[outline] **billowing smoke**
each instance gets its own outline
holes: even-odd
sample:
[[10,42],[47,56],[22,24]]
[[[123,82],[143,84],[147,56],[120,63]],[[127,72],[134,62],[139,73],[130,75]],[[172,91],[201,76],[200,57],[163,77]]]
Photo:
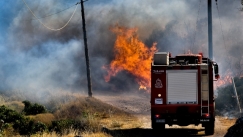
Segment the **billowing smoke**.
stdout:
[[[108,65],[114,57],[113,50],[115,37],[109,28],[117,24],[127,27],[137,27],[140,39],[148,46],[157,41],[159,50],[171,52],[174,55],[190,50],[194,52],[203,52],[207,57],[207,1],[184,0],[125,0],[121,1],[113,0],[90,0],[85,3],[85,10],[91,71],[92,80],[92,84],[94,92],[105,91],[113,91],[111,92],[138,90],[138,85],[130,74],[123,72],[119,73],[116,77],[111,78],[110,82],[106,83],[103,78],[107,73],[101,66]],[[79,92],[87,92],[87,87],[85,57],[83,47],[82,23],[79,5],[75,14],[68,26],[59,31],[51,31],[42,26],[32,15],[25,6],[23,2],[19,1],[1,1],[0,5],[6,5],[0,12],[1,17],[0,30],[1,28],[0,49],[0,79],[1,81],[0,90],[9,92],[19,90],[33,95],[42,96],[46,92],[58,93],[58,91]],[[213,26],[214,60],[218,62],[220,66],[220,73],[224,73],[228,65],[226,60],[235,58],[235,51],[240,52],[237,47],[240,47],[242,34],[241,24],[243,12],[240,12],[237,8],[241,6],[239,2],[232,2],[228,0],[218,1],[221,25],[218,18],[217,9],[213,0]],[[71,0],[67,1],[63,0],[46,0],[36,1],[26,0],[27,4],[39,18],[54,13],[72,6],[74,6],[61,13],[39,19],[51,28],[59,28],[67,22],[72,13],[75,8],[75,4],[80,1]],[[230,60],[232,66],[235,68],[234,61]],[[221,24],[223,29],[224,39],[222,35]],[[242,58],[242,52],[239,57]],[[232,58],[225,57],[232,56]]]

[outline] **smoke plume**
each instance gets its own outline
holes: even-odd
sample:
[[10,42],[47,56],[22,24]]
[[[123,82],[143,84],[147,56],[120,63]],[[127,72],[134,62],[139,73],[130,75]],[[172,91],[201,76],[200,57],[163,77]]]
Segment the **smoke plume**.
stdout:
[[[88,43],[89,49],[92,84],[94,92],[105,91],[109,91],[113,92],[138,90],[138,85],[131,75],[125,72],[120,72],[116,77],[112,77],[109,83],[105,83],[104,76],[108,73],[101,67],[109,64],[114,57],[113,49],[115,40],[115,34],[108,29],[117,24],[126,27],[134,27],[138,28],[139,37],[146,45],[151,46],[155,41],[159,51],[171,52],[174,57],[177,54],[183,53],[189,50],[195,53],[202,52],[207,56],[207,1],[184,0],[125,0],[121,1],[113,0],[90,0],[85,3],[85,11]],[[0,89],[2,92],[21,91],[30,95],[39,96],[43,96],[46,92],[57,93],[60,91],[73,92],[87,92],[86,68],[83,43],[82,23],[79,5],[75,14],[68,26],[59,31],[51,31],[42,26],[32,15],[21,1],[12,1],[1,1],[1,5],[6,5],[0,12],[1,17],[0,30],[1,28],[0,49],[0,78],[1,82]],[[239,12],[240,3],[234,2],[227,0],[220,0],[218,4],[221,22],[219,21],[217,8],[214,0],[213,3],[213,30],[214,60],[220,65],[220,73],[224,74],[225,70],[232,69],[232,75],[238,75],[242,68],[242,61],[237,59],[242,58],[242,52],[239,51],[243,32],[241,28],[243,12]],[[60,13],[40,19],[45,24],[53,28],[59,28],[68,21],[75,7],[77,1],[71,0],[67,1],[61,0],[50,0],[34,1],[26,0],[27,4],[33,10],[37,17],[42,17],[54,13],[72,6],[74,6]],[[234,65],[238,63],[239,67]]]

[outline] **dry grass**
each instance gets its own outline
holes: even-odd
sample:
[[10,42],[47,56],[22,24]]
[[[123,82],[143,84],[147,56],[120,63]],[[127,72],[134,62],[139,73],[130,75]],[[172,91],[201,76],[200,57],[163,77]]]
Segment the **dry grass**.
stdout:
[[[50,132],[52,133],[46,133],[40,134],[32,135],[29,137],[60,137],[60,135],[54,132]],[[65,135],[65,137],[74,137],[79,135],[75,132],[77,131],[75,131],[71,129],[70,130],[69,129]]]
[[68,118],[85,120],[87,121],[89,126],[86,133],[99,132],[101,131],[101,127],[106,127],[112,129],[120,128],[118,129],[127,128],[134,128],[141,127],[142,123],[138,122],[138,119],[130,114],[103,102],[95,98],[85,97],[79,97],[78,99],[62,106],[62,108],[61,108],[54,113],[57,119],[66,119]]
[[229,127],[230,126],[234,125],[237,119],[235,118],[230,119],[226,117],[223,117],[215,116],[220,120],[221,124],[221,125]]
[[7,107],[20,113],[20,111],[21,113],[24,108],[24,104],[20,101],[12,101],[10,102],[6,102],[2,105],[5,105]]
[[104,119],[101,119],[101,122],[103,126],[104,124],[107,128],[112,129],[117,129],[117,128],[121,129],[138,128],[142,126],[142,123],[135,117],[131,115],[124,115],[120,114],[122,115],[113,115],[112,117]]
[[4,105],[9,108],[18,112],[21,112],[23,110],[24,106],[24,105],[21,101],[17,100],[11,100],[11,98],[4,96],[0,95],[0,105]]
[[69,102],[69,103],[64,105],[58,110],[53,114],[59,119],[72,118],[74,119],[79,118],[80,118],[80,116],[84,117],[91,116],[101,118],[109,118],[115,115],[126,115],[128,116],[129,114],[108,104],[104,103],[101,101],[97,99],[88,97],[80,97],[75,100],[76,101]]
[[[69,130],[71,131],[67,131],[70,133],[65,134],[65,137],[73,137],[77,136],[78,137],[78,136],[83,137],[112,137],[111,135],[101,132],[92,133],[88,132],[86,132],[82,133],[82,135],[75,132],[75,131]],[[54,132],[50,133],[45,133],[41,135],[37,134],[38,135],[32,135],[29,137],[60,137],[60,135],[59,135]]]
[[[78,97],[77,99],[71,102],[62,105],[62,107],[55,112],[54,115],[57,119],[78,119],[86,123],[87,123],[88,126],[85,131],[86,132],[80,133],[83,137],[112,137],[106,133],[102,132],[102,128],[105,127],[111,129],[121,129],[134,128],[141,127],[142,124],[138,121],[138,119],[130,114],[103,102],[95,98],[85,97]],[[48,137],[50,136],[54,137],[56,135],[54,133],[43,135]],[[77,135],[74,130],[73,133],[66,134],[69,135]]]
[[4,97],[0,95],[0,104],[4,104],[5,102],[5,98]]
[[[15,131],[14,133],[14,129],[12,127],[8,127],[8,128],[4,130],[3,135],[5,135],[9,137],[20,137],[20,135],[18,135]],[[0,133],[0,137],[3,137],[1,135]]]
[[44,113],[42,114],[33,115],[27,116],[30,118],[37,122],[38,122],[38,121],[43,123],[47,125],[50,125],[52,123],[50,122],[56,120],[55,116],[53,114],[49,113]]
[[[86,127],[84,132],[81,133],[77,131],[70,129],[66,131],[65,136],[68,137],[78,136],[87,137],[113,137],[107,133],[104,133],[102,130],[103,127],[111,129],[123,129],[136,128],[141,127],[142,123],[138,121],[138,119],[130,114],[112,106],[101,101],[95,98],[85,97],[77,95],[70,97],[69,95],[67,100],[63,99],[62,103],[52,100],[51,102],[55,101],[55,108],[59,108],[53,113],[49,113],[27,116],[35,121],[39,121],[45,124],[50,125],[52,120],[68,119],[72,119],[79,120],[85,123]],[[7,102],[4,101],[6,105],[18,111],[22,111],[24,107],[23,103],[19,101],[15,101]],[[56,137],[61,136],[53,132],[49,133],[45,132],[47,133],[41,134],[31,135],[31,137]],[[5,133],[5,135],[12,136],[17,136],[12,133],[11,129],[8,130],[9,133]],[[73,101],[70,101],[70,98],[73,98]],[[49,104],[52,108],[51,104]],[[1,102],[1,97],[0,100]]]
[[237,119],[229,119],[225,117],[217,116],[216,117],[220,122],[219,121],[220,125],[215,125],[215,131],[223,131],[221,132],[217,132],[213,135],[216,136],[224,136],[228,129],[233,125],[234,125],[234,124],[236,120]]
[[82,137],[113,137],[111,135],[101,132],[94,133],[90,133],[86,132],[88,133],[84,133],[83,132]]

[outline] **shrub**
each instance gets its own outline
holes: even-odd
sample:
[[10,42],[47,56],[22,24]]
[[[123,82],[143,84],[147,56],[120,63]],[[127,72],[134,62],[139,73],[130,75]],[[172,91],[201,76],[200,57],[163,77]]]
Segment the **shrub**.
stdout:
[[16,122],[15,124],[14,122],[13,128],[17,131],[18,131],[20,135],[29,135],[38,133],[42,133],[48,129],[46,125],[40,122],[35,123],[34,121],[29,119],[30,118],[24,118],[26,119],[21,119],[21,120]]
[[33,131],[33,129],[34,121],[29,119],[30,118],[25,118],[18,120],[13,124],[13,129],[14,127],[15,131],[18,131],[20,135],[30,135]]
[[40,122],[35,123],[34,121],[15,111],[7,108],[6,106],[0,106],[0,119],[4,121],[4,123],[8,123],[8,124],[12,125],[13,129],[21,135],[29,135],[34,134],[38,132],[40,133],[44,132],[47,128],[46,125]]
[[41,122],[38,122],[34,124],[33,130],[32,134],[33,132],[34,134],[37,133],[42,133],[48,129],[46,125],[45,124]]
[[46,113],[47,112],[44,106],[40,105],[36,103],[35,104],[31,104],[30,102],[26,100],[26,101],[21,102],[24,103],[25,106],[23,111],[25,114],[26,115],[34,115],[42,113]]
[[1,119],[6,123],[11,123],[16,122],[16,121],[24,118],[24,116],[13,110],[9,109],[5,106],[3,105],[4,106],[0,106],[0,119]]

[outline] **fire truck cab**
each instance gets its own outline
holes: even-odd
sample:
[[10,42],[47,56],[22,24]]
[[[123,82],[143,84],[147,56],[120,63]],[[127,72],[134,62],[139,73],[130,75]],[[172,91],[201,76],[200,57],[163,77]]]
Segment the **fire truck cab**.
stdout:
[[[210,135],[214,134],[215,111],[214,96],[214,91],[213,84],[214,80],[219,78],[218,69],[218,64],[208,58],[203,57],[202,53],[198,54],[183,54],[171,57],[170,53],[166,52],[158,52],[154,54],[153,62],[151,64],[151,121],[153,129],[165,129],[165,124],[168,124],[170,126],[174,125],[185,126],[192,124],[197,125],[202,124],[203,127],[205,127],[205,134]],[[214,79],[213,73],[216,75]]]

